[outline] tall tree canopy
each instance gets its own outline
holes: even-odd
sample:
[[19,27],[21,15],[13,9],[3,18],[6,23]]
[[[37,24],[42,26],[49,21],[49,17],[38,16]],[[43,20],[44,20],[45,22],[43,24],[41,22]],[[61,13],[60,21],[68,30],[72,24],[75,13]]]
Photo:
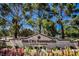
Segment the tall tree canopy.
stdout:
[[[64,23],[64,20],[73,19],[78,19],[79,8],[77,7],[79,4],[71,3],[52,3],[54,4],[48,3],[50,4],[44,3],[36,3],[28,4],[30,3],[25,4],[17,3],[19,4],[15,3],[11,3],[13,4],[0,4],[0,26],[4,26],[5,24],[5,28],[6,28],[8,29],[10,34],[11,34],[12,36],[13,34],[16,39],[18,35],[19,36],[20,31],[21,31],[28,27],[32,27],[30,28],[33,29],[34,32],[38,32],[41,33],[45,32],[43,33],[51,36],[54,36],[58,33],[56,29],[56,24],[60,24],[61,26],[61,31],[62,37],[63,39],[65,35],[65,31],[66,32],[64,27],[66,26],[63,24],[68,24],[66,23],[68,22]],[[75,24],[77,27],[78,25],[78,20],[73,20],[72,25]],[[75,26],[74,28],[76,28]],[[77,28],[78,30],[78,27]]]

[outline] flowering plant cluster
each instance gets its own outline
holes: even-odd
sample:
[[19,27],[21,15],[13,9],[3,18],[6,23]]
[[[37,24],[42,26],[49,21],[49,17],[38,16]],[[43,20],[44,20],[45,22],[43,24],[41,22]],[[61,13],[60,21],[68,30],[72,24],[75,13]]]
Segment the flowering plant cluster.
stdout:
[[57,50],[59,49],[49,49],[51,50],[47,49],[37,49],[23,48],[4,48],[0,49],[0,56],[79,56],[79,49],[72,49],[68,48]]

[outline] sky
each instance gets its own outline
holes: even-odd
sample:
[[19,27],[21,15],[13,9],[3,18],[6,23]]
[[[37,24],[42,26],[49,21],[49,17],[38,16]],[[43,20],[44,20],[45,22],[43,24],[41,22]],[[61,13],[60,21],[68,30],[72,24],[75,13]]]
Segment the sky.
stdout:
[[[23,28],[27,28],[33,30],[33,28],[31,26],[27,25],[25,21],[23,21]],[[64,16],[63,20],[71,20],[71,18],[66,16],[63,12],[63,18]],[[57,17],[53,17],[49,20],[56,22],[57,19],[55,18]],[[56,26],[57,30],[60,30],[61,28],[61,27],[58,23]],[[32,19],[36,19],[37,17],[37,15],[33,14]],[[7,18],[10,22],[12,18],[9,16]],[[78,3],[76,7],[79,8],[79,4]],[[29,15],[29,12],[25,13],[28,15]],[[75,13],[73,14],[78,14],[79,16],[79,13]],[[49,4],[50,6],[51,9],[51,4]]]

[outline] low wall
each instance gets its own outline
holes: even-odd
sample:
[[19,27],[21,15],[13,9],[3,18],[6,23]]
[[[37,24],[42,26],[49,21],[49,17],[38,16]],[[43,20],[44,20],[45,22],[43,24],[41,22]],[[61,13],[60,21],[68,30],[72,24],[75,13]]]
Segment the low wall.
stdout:
[[27,43],[23,42],[23,45],[26,46],[34,46],[32,47],[38,46],[36,47],[40,46],[44,46],[48,48],[52,48],[59,47],[63,48],[67,47],[71,47],[71,46],[75,48],[76,47],[78,46],[78,42],[74,42],[66,41],[56,41],[58,42],[46,43],[41,42],[43,43]]
[[[29,46],[35,47],[38,46],[36,47],[41,46],[43,47],[44,46],[48,48],[60,47],[63,48],[66,46],[68,47],[72,46],[73,47],[77,47],[78,46],[78,42],[74,42],[66,41],[62,41],[50,42],[45,43],[45,42],[40,43],[36,42],[37,43],[27,42],[29,43],[25,42],[22,42],[22,40],[11,40],[7,41],[3,41],[4,42],[6,42],[6,45],[13,46],[13,47],[18,46],[20,47]],[[2,41],[3,40],[0,40],[1,43]]]

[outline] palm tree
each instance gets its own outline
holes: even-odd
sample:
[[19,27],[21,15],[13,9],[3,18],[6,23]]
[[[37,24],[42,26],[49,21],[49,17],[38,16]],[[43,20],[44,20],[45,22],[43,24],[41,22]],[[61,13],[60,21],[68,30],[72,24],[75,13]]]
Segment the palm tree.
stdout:
[[19,22],[18,24],[19,20],[18,17],[14,17],[12,21],[13,25],[14,33],[14,37],[17,38],[20,27]]
[[[24,8],[25,12],[26,10],[30,11],[30,17],[29,17],[30,19],[33,15],[32,16],[33,13],[37,15],[38,15],[37,19],[39,23],[38,25],[39,27],[39,33],[41,33],[42,27],[42,19],[46,17],[45,15],[46,15],[48,7],[48,4],[41,4],[37,3],[39,4],[35,3],[33,4],[28,4],[28,8],[26,5],[27,5],[26,3]],[[35,12],[36,11],[38,12]],[[25,14],[25,13],[24,12],[24,14]],[[28,20],[29,20],[29,19],[28,18]]]
[[76,16],[76,17],[72,19],[70,23],[73,27],[73,28],[77,30],[79,34],[79,16]]
[[[52,4],[52,8],[53,16],[54,16],[58,19],[57,22],[57,23],[61,25],[61,29],[62,33],[61,31],[62,35],[62,38],[64,38],[64,27],[62,22],[64,18],[63,13],[67,16],[71,18],[73,17],[73,13],[76,12],[76,4],[65,4],[57,3],[59,4],[56,3],[54,4]],[[78,10],[77,9],[77,11],[78,11]]]
[[6,22],[8,22],[4,19],[0,19],[0,25],[2,29],[1,32],[2,30],[3,35],[5,38],[6,40]]
[[[13,26],[14,37],[17,38],[18,33],[22,25],[22,20],[26,18],[24,17],[25,15],[23,13],[23,8],[24,4],[19,4],[21,3],[17,4],[0,4],[2,7],[0,11],[1,13],[1,17],[5,18],[9,16],[10,18],[11,16],[11,21],[9,22],[11,29]],[[9,27],[9,29],[10,29],[10,28]]]
[[[38,28],[38,32],[41,33],[41,31],[44,31],[44,34],[45,32],[52,32],[54,29],[55,28],[54,26],[53,27],[54,23],[52,22],[50,20],[48,21],[48,19],[50,19],[50,15],[49,14],[50,14],[50,9],[48,4],[30,4],[30,8],[28,7],[26,10],[29,8],[31,12],[30,14],[35,13],[33,12],[34,10],[38,12],[35,12],[36,15],[38,15],[36,22],[35,23],[33,19],[30,19],[28,18],[28,21],[27,22],[29,22],[29,24],[31,24],[32,27],[36,26],[36,27],[40,27]],[[51,30],[48,30],[47,27],[49,27],[50,23],[53,23],[53,25],[52,26],[50,26],[51,27]],[[30,17],[32,17],[32,15]],[[26,7],[26,6],[25,6]],[[31,9],[30,8],[31,8]],[[45,21],[45,22],[44,22]],[[35,24],[35,25],[34,25]]]

